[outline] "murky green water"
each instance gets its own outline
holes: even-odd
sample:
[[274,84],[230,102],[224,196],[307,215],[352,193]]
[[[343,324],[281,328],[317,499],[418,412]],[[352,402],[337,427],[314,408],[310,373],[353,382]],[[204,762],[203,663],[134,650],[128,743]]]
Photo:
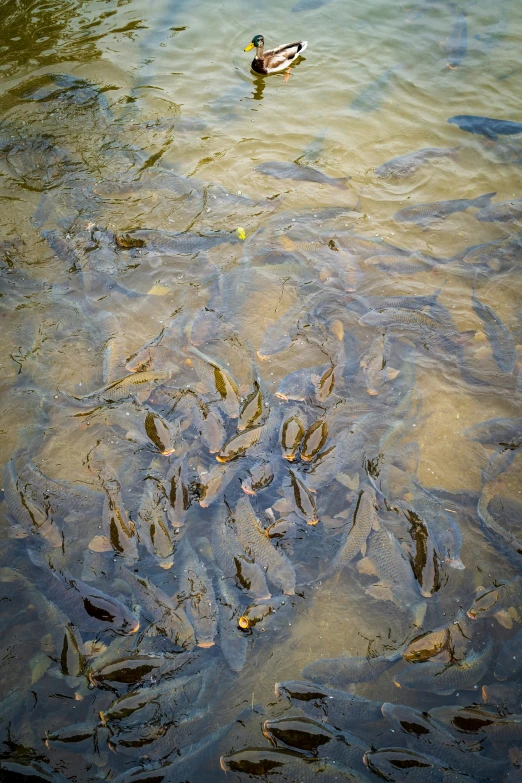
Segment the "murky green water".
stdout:
[[[2,507],[0,571],[0,780],[84,781],[351,780],[518,780],[521,742],[521,512],[520,307],[522,129],[475,120],[474,134],[447,119],[467,115],[520,122],[522,9],[512,0],[459,7],[451,3],[254,2],[50,2],[3,4],[0,58],[0,139],[2,378]],[[267,47],[305,38],[309,47],[290,75],[256,76],[242,47],[261,32]],[[420,151],[420,155],[387,168],[389,160]],[[286,732],[278,718],[298,719]]]

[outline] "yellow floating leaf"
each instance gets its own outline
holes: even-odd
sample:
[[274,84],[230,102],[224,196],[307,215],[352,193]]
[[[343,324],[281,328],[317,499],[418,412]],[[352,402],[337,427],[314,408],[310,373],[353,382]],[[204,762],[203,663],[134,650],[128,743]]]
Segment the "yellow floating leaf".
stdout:
[[160,296],[164,296],[170,292],[169,288],[161,284],[154,284],[147,293],[149,295]]
[[237,235],[240,240],[245,240],[246,238],[246,233],[243,227],[238,227],[237,230]]

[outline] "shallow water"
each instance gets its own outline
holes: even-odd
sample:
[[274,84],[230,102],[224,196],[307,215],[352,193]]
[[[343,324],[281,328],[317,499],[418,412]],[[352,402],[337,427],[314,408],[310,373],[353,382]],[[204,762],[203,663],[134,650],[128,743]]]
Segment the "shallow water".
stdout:
[[[512,0],[466,6],[467,35],[456,54],[447,50],[459,9],[449,2],[281,3],[232,0],[216,5],[169,0],[49,3],[5,3],[0,13],[4,35],[0,55],[1,317],[3,321],[1,454],[4,471],[1,527],[0,771],[5,780],[21,780],[24,764],[40,780],[112,780],[133,767],[165,763],[164,781],[248,779],[219,758],[248,747],[272,748],[262,721],[302,713],[297,704],[273,694],[275,682],[303,679],[302,669],[320,658],[342,658],[336,672],[315,679],[375,701],[407,705],[424,712],[446,705],[481,704],[489,686],[508,683],[511,713],[522,713],[520,671],[500,663],[521,624],[520,556],[521,496],[519,351],[522,242],[520,212],[509,220],[488,220],[488,205],[521,198],[522,135],[473,135],[446,121],[456,114],[520,121],[522,9]],[[401,659],[408,643],[423,633],[459,623],[466,641],[448,643],[436,658],[450,673],[482,654],[485,668],[449,688],[408,689],[398,681],[416,665]],[[228,516],[229,543],[262,565],[273,600],[271,613],[243,632],[236,625],[254,600],[224,569],[215,538]],[[126,637],[117,621],[91,617],[73,607],[74,584],[58,598],[55,576],[63,570],[122,603],[140,630]],[[309,47],[290,75],[256,76],[242,47],[259,31],[270,45],[307,38]],[[454,737],[482,743],[482,757],[500,762],[488,779],[517,780],[521,737],[516,720],[511,726]],[[383,718],[341,724],[359,736],[364,748],[351,764],[361,780],[380,779],[361,763],[364,750],[407,745],[409,739]],[[110,718],[116,697],[174,683],[187,675],[187,705],[159,697],[137,717]],[[282,459],[281,428],[295,414],[304,432],[318,420],[327,422],[327,440],[309,462],[302,442],[293,461]],[[333,567],[361,497],[375,504],[373,524],[347,564]],[[237,432],[237,408],[259,388],[261,409],[247,422],[247,453],[227,462],[223,445]],[[141,654],[156,662],[139,682],[101,682],[99,668]],[[252,548],[237,511],[249,496],[261,529],[281,520],[278,537],[261,536],[267,562]],[[448,150],[397,176],[380,177],[377,168],[393,159],[428,147]],[[386,657],[391,665],[378,679],[341,673],[345,656]],[[255,168],[273,161],[313,167],[312,180],[270,177]],[[170,613],[187,611],[187,639],[171,634],[153,585],[163,590]],[[253,496],[241,491],[259,461],[275,478]],[[483,589],[499,589],[495,604],[473,621],[466,614]],[[442,218],[433,202],[491,196]],[[402,222],[398,211],[427,203],[429,219]],[[371,297],[424,296],[426,301],[389,306]],[[469,428],[499,417],[511,420],[509,433],[496,421],[487,436]],[[305,772],[283,771],[262,780],[305,780]],[[117,393],[106,387],[125,375],[136,388]],[[492,696],[487,709],[505,714],[505,694]],[[283,552],[296,590],[274,565]],[[327,767],[312,779],[354,779]],[[230,611],[220,589],[224,580],[237,604]],[[391,534],[387,556],[377,544],[379,531]],[[62,646],[71,622],[78,648]],[[426,779],[397,769],[390,780]],[[207,473],[224,468],[211,491]],[[458,770],[480,777],[467,759]],[[338,760],[329,743],[317,754]],[[199,626],[208,606],[211,628]],[[140,589],[131,573],[151,581]],[[297,386],[286,377],[303,369]]]

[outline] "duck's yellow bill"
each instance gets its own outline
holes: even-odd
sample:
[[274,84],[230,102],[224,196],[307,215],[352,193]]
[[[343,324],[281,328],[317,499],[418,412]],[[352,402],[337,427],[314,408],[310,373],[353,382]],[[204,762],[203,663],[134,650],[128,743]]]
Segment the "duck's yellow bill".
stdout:
[[247,52],[254,48],[254,45],[251,41],[244,49],[245,52]]

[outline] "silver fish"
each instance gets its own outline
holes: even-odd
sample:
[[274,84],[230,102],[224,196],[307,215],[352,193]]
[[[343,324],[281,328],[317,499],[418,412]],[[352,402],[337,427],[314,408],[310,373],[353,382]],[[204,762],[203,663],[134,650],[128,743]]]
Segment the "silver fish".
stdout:
[[454,158],[459,151],[460,147],[454,148],[425,148],[393,159],[383,164],[376,169],[375,174],[381,178],[385,178],[390,177],[400,179],[408,177],[422,167],[426,161],[434,159],[445,158]]
[[245,496],[237,502],[233,517],[238,540],[244,551],[265,569],[268,577],[274,584],[282,589],[285,594],[295,594],[295,572],[286,555],[280,550],[275,548],[267,536],[261,523],[253,511],[249,498]]
[[501,202],[491,205],[479,210],[475,214],[475,218],[482,222],[509,222],[519,220],[522,216],[522,198]]
[[438,662],[431,661],[410,665],[395,675],[394,681],[397,686],[416,690],[447,694],[451,693],[456,690],[470,689],[481,680],[487,671],[493,654],[493,645],[490,641],[482,651],[473,651],[460,661],[454,663]]
[[185,537],[180,548],[183,561],[181,569],[179,591],[180,597],[184,602],[186,612],[194,628],[197,646],[205,648],[214,646],[214,638],[217,632],[217,604],[212,582],[204,566]]
[[366,543],[371,530],[379,524],[376,512],[376,500],[375,491],[370,487],[365,487],[354,499],[350,508],[350,512],[343,529],[338,549],[330,565],[325,573],[325,576],[334,576],[356,557],[363,549],[366,554]]
[[381,656],[372,658],[361,656],[343,656],[336,658],[323,658],[306,665],[302,672],[304,677],[315,682],[328,682],[343,687],[350,683],[358,683],[369,682],[377,679],[400,659],[400,652],[390,656]]
[[473,310],[482,321],[486,335],[490,343],[494,360],[501,371],[510,374],[513,372],[517,358],[517,352],[515,342],[511,333],[494,310],[488,305],[483,304],[477,297],[473,286],[472,301]]
[[308,181],[332,186],[339,189],[347,190],[347,183],[352,177],[333,178],[329,177],[318,170],[310,167],[291,163],[273,161],[260,164],[254,168],[263,174],[280,179],[291,179],[299,181]]
[[398,211],[394,216],[395,222],[412,222],[422,225],[428,225],[436,220],[443,219],[457,212],[462,212],[472,207],[479,209],[489,206],[491,199],[497,194],[493,192],[473,199],[457,199],[432,203],[422,204],[404,208]]
[[225,579],[234,580],[241,589],[254,598],[259,599],[265,599],[270,598],[270,592],[267,585],[264,571],[259,564],[248,558],[237,538],[233,526],[222,518],[220,513],[214,520],[212,528],[212,550],[219,566],[224,575]]
[[369,112],[377,110],[381,105],[397,67],[387,68],[378,78],[373,81],[358,94],[350,104],[350,109],[357,112]]
[[194,368],[200,378],[205,384],[210,392],[219,396],[219,403],[225,413],[232,418],[237,418],[239,415],[239,407],[238,388],[235,381],[227,370],[219,364],[192,346],[189,351]]
[[468,35],[466,15],[465,9],[462,9],[458,14],[454,22],[452,29],[444,46],[444,50],[448,58],[447,62],[448,68],[455,69],[460,64],[466,55],[468,46]]
[[167,507],[164,493],[155,481],[147,480],[137,516],[138,536],[140,541],[158,560],[159,565],[164,568],[168,568],[173,564],[174,544],[166,511]]
[[385,334],[374,339],[370,349],[360,362],[369,395],[377,395],[387,381],[393,380],[399,375],[399,371],[387,365],[388,341]]

